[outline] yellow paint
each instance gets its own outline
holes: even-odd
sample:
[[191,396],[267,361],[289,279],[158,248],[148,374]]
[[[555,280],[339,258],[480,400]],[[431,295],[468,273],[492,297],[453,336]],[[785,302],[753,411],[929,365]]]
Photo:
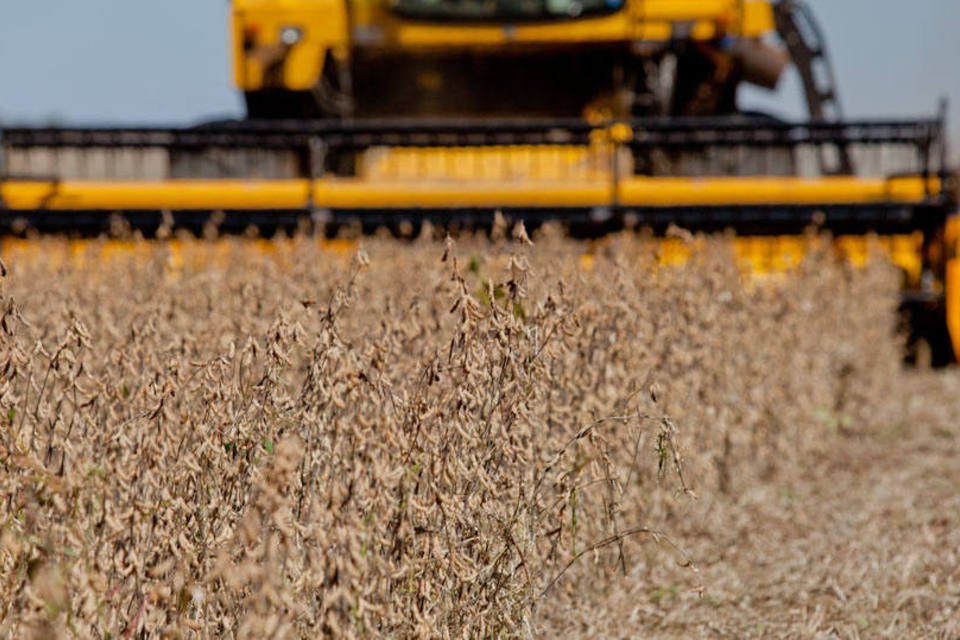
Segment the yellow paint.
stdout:
[[[454,50],[535,46],[570,47],[607,43],[668,42],[679,25],[695,40],[712,40],[722,31],[728,35],[755,38],[771,33],[775,27],[769,0],[627,0],[621,10],[609,15],[514,24],[496,23],[434,22],[404,18],[392,11],[384,0],[234,0],[232,16],[232,52],[235,84],[248,91],[269,87],[307,90],[319,80],[325,53],[330,50],[338,59],[347,60],[351,50],[364,47],[408,51],[447,49]],[[294,26],[304,29],[304,40],[291,47],[285,47],[279,40],[280,28]],[[278,61],[283,65],[283,74],[274,78],[264,71]],[[254,47],[244,50],[244,35],[255,31]]]
[[948,218],[945,231],[945,242],[947,254],[945,281],[946,311],[946,318],[947,326],[955,354],[960,358],[960,212]]
[[692,242],[687,242],[677,238],[669,237],[659,241],[656,255],[658,262],[661,266],[679,266],[685,264],[693,255],[696,249],[697,241]]
[[610,172],[611,150],[603,145],[518,146],[451,147],[431,148],[401,147],[377,147],[367,150],[363,155],[358,173],[363,178],[372,182],[387,181],[444,181],[471,182],[564,181],[591,182],[608,180]]
[[215,268],[228,268],[238,257],[238,252],[252,251],[269,256],[284,268],[293,268],[294,248],[300,245],[308,244],[338,259],[349,259],[357,249],[358,243],[352,240],[316,238],[225,238],[210,241],[174,238],[163,240],[125,239],[87,239],[48,237],[41,240],[10,237],[2,237],[0,241],[0,255],[11,269],[17,269],[20,264],[41,261],[50,269],[91,267],[118,259],[140,261],[161,258],[167,277],[175,281],[184,274]]
[[[798,267],[810,252],[824,249],[824,236],[778,235],[774,236],[735,236],[731,240],[733,255],[739,269],[747,276],[769,276],[786,273]],[[879,257],[889,261],[906,273],[910,282],[919,281],[921,265],[922,232],[909,234],[879,235],[843,235],[832,239],[832,246],[836,256],[859,268],[866,266],[870,261]],[[682,266],[707,247],[702,236],[696,236],[690,239],[668,237],[652,239],[655,248],[654,257],[658,266],[665,267]],[[580,267],[588,271],[594,269],[597,247],[593,246],[579,257]]]
[[558,44],[571,45],[589,43],[626,42],[636,25],[625,12],[608,16],[588,18],[573,21],[563,20],[551,24],[513,25],[508,28],[498,24],[440,24],[396,19],[384,14],[377,26],[382,25],[385,34],[384,47],[405,49],[470,48],[498,47],[507,45],[540,44]]
[[[308,180],[184,180],[157,182],[119,181],[7,181],[0,183],[0,197],[11,210],[259,210],[308,208],[311,186]],[[813,179],[787,177],[651,178],[633,176],[620,179],[617,201],[626,206],[672,207],[676,206],[864,204],[879,203],[922,203],[928,193],[940,190],[938,178],[907,177],[883,178],[830,177]],[[478,180],[421,179],[367,180],[360,178],[325,178],[312,182],[313,204],[318,207],[345,208],[574,207],[610,206],[614,201],[614,184],[610,179]]]
[[101,209],[105,210],[198,209],[212,210],[237,208],[241,209],[300,208],[308,201],[308,184],[306,180],[268,181],[173,180],[164,182],[119,182],[65,181],[57,183],[43,182],[20,182],[12,181],[0,183],[0,196],[8,208],[43,210]]
[[[342,58],[349,46],[348,17],[342,0],[234,0],[232,16],[232,45],[234,60],[234,79],[237,86],[247,91],[271,87],[281,87],[293,90],[308,90],[315,85],[321,74],[324,60],[328,50]],[[281,42],[281,31],[286,28],[299,29],[302,34],[300,41],[292,45]],[[269,72],[271,65],[280,65],[283,72],[272,76]],[[245,37],[253,44],[251,49],[244,51]]]
[[619,184],[619,203],[628,206],[681,206],[768,205],[785,204],[808,205],[884,203],[911,203],[922,202],[928,193],[937,193],[940,187],[938,178],[930,178],[925,182],[919,175],[889,178],[865,178],[844,176],[815,178],[775,177],[656,178],[638,177],[624,177]]
[[354,43],[359,47],[367,46],[396,49],[461,48],[480,48],[496,46],[555,45],[643,41],[664,42],[674,36],[674,24],[682,24],[694,39],[710,39],[717,35],[718,25],[722,24],[727,34],[748,37],[760,37],[774,30],[772,10],[765,0],[627,0],[623,9],[612,14],[560,20],[493,24],[488,23],[434,22],[404,18],[393,13],[382,0],[354,0],[348,3],[352,12],[354,31],[379,34],[380,41]]
[[[255,239],[226,238],[211,241],[172,239],[156,241],[137,239],[87,239],[47,238],[42,240],[0,237],[0,254],[8,266],[14,269],[25,263],[41,261],[49,268],[83,268],[118,259],[141,261],[161,259],[168,280],[175,281],[187,274],[205,270],[229,268],[238,257],[238,252],[251,251],[269,256],[283,269],[293,269],[297,246],[310,245],[339,259],[346,260],[355,253],[359,242],[352,240],[299,237],[295,238]],[[751,278],[762,278],[784,274],[797,267],[809,252],[823,248],[823,237],[783,236],[739,236],[732,239],[733,257],[743,274]],[[916,271],[919,267],[922,237],[919,232],[907,235],[873,236],[839,236],[832,241],[837,256],[859,268],[877,257],[889,260],[906,272]],[[655,264],[660,267],[682,266],[707,246],[699,236],[689,241],[674,237],[651,239]],[[954,258],[948,271],[948,299],[948,317],[952,337],[960,328],[960,302],[956,288],[960,272],[960,263]],[[586,271],[594,270],[601,241],[579,256],[579,267]]]
[[761,37],[775,30],[775,23],[772,6],[768,0],[746,0],[743,4],[743,12],[741,18],[742,22],[741,27],[739,32],[746,37]]

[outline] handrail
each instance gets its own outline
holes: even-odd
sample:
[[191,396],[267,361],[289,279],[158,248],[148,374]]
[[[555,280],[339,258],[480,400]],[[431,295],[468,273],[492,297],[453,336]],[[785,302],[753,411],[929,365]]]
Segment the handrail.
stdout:
[[728,118],[656,118],[608,121],[600,123],[568,119],[463,121],[441,120],[380,120],[341,122],[319,121],[250,121],[189,128],[147,126],[143,127],[0,127],[0,134],[6,146],[147,147],[213,146],[235,147],[273,145],[301,146],[316,136],[345,145],[365,145],[412,141],[431,146],[447,142],[466,145],[480,145],[501,142],[507,144],[567,144],[588,139],[591,133],[614,127],[629,127],[635,134],[633,143],[666,145],[705,144],[829,144],[841,137],[849,143],[918,142],[931,135],[942,136],[942,119],[785,122],[761,118],[732,117]]

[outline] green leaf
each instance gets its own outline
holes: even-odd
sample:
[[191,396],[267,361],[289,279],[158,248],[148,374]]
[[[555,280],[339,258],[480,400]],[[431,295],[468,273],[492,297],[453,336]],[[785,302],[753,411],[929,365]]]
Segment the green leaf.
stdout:
[[102,479],[106,477],[107,473],[105,468],[101,466],[97,465],[89,465],[86,470],[87,477],[94,477]]

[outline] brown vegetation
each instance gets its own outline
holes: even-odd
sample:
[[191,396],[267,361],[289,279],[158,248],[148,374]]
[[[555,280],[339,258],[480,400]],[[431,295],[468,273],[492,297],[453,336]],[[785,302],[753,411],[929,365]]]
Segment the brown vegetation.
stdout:
[[[891,332],[895,300],[892,273],[880,264],[856,271],[816,253],[791,276],[757,282],[740,276],[723,239],[708,240],[685,267],[657,267],[654,244],[626,234],[603,241],[589,265],[579,257],[585,246],[547,233],[535,242],[464,239],[456,244],[370,240],[350,259],[298,239],[277,252],[255,252],[242,240],[187,244],[174,268],[165,244],[151,245],[149,259],[119,256],[81,268],[51,266],[66,249],[60,240],[40,240],[39,259],[12,263],[0,291],[0,500],[0,633],[12,637],[66,633],[80,637],[194,637],[440,636],[465,637],[595,634],[720,632],[701,611],[719,577],[698,570],[716,554],[717,536],[747,526],[733,505],[707,524],[704,505],[747,503],[759,487],[777,487],[850,442],[876,434],[892,421],[899,353]],[[682,602],[690,627],[664,617],[662,603]],[[739,635],[755,628],[750,620],[726,630]]]

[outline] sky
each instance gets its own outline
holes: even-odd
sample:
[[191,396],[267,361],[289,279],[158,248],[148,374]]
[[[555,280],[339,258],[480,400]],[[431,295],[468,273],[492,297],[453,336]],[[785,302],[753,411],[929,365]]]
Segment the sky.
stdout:
[[[209,119],[242,115],[242,101],[230,83],[228,48],[228,0],[33,0],[17,2],[10,0],[0,12],[0,122],[94,124],[187,124]],[[898,117],[932,115],[941,96],[949,98],[954,157],[960,142],[960,0],[808,0],[823,26],[835,67],[846,117]],[[798,78],[790,71],[775,94],[754,88],[741,91],[741,106],[761,109],[794,119],[804,116]]]

